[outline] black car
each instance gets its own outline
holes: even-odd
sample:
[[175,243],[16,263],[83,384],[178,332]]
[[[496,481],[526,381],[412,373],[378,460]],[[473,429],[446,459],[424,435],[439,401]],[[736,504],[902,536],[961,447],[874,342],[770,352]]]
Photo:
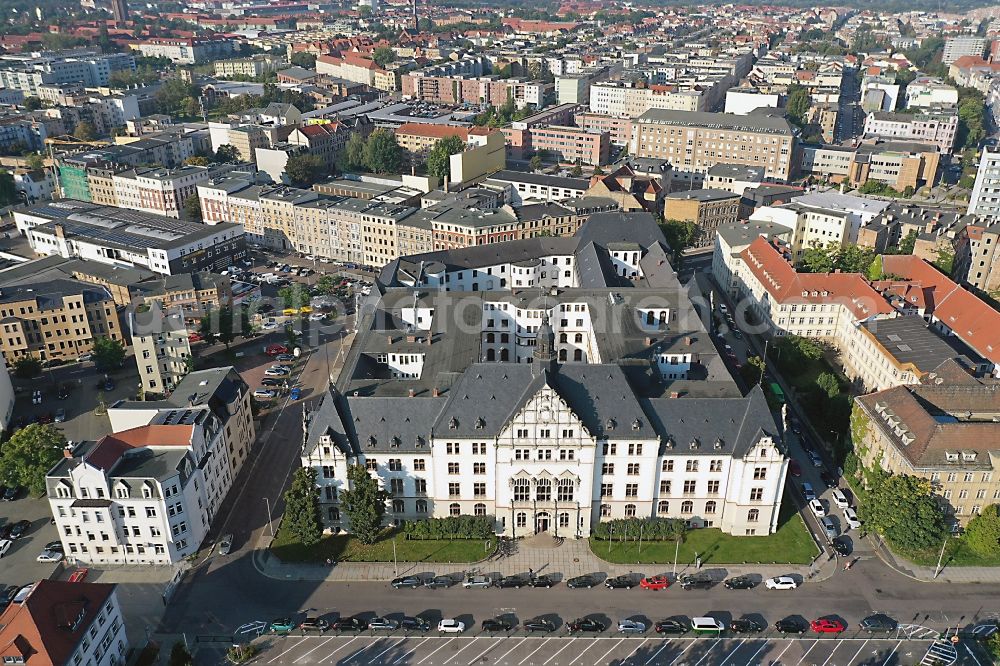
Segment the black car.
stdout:
[[360,617],[356,616],[351,616],[353,617],[340,618],[333,623],[332,628],[337,631],[364,631],[367,627],[367,621]]
[[752,589],[756,586],[756,582],[748,575],[740,575],[728,579],[724,581],[724,585],[727,589],[736,590],[745,590]]
[[715,583],[711,577],[704,575],[695,574],[693,575],[684,575],[680,577],[679,582],[680,586],[685,590],[694,589],[709,589],[714,586]]
[[113,379],[107,378],[103,384],[103,390],[107,391],[111,391],[115,389],[116,385]]
[[731,620],[729,628],[734,633],[758,633],[764,631],[766,625],[751,619],[743,618]]
[[837,554],[843,557],[849,556],[852,552],[852,548],[850,542],[845,538],[840,537],[833,539],[832,544],[834,549]]
[[430,629],[430,623],[418,617],[404,617],[400,623],[400,628],[407,631],[420,631],[425,632]]
[[529,583],[531,587],[540,588],[551,588],[555,583],[551,577],[547,575],[543,575],[539,576],[535,576],[531,578]]
[[509,631],[514,627],[511,623],[499,618],[492,618],[482,620],[482,630],[490,632],[504,632]]
[[329,623],[326,619],[311,617],[306,617],[299,626],[300,630],[305,631],[318,632],[322,633],[329,629]]
[[898,622],[887,615],[880,613],[876,613],[865,618],[860,621],[858,627],[862,630],[872,634],[877,633],[892,633],[896,631],[898,627]]
[[422,586],[423,580],[417,576],[410,575],[396,578],[391,581],[391,585],[394,589],[407,588],[416,588]]
[[3,501],[13,501],[17,499],[20,495],[22,490],[20,486],[14,485],[9,486],[5,487],[2,497]]
[[573,589],[582,588],[591,588],[595,585],[599,584],[599,581],[596,576],[590,575],[584,575],[571,578],[566,581],[566,586]]
[[66,384],[61,384],[58,389],[57,396],[60,400],[66,399],[70,396],[71,389],[70,385]]
[[605,586],[609,589],[618,589],[622,588],[626,589],[630,589],[635,586],[635,581],[633,577],[626,575],[622,575],[612,578],[608,578],[605,582]]
[[582,632],[599,633],[605,631],[607,627],[602,623],[596,620],[589,618],[579,618],[568,624],[567,628],[570,633]]
[[529,584],[527,577],[516,575],[504,576],[497,584],[497,587],[504,588],[511,588],[518,589]]
[[671,634],[685,634],[689,629],[686,623],[676,619],[665,619],[659,621],[654,624],[654,629],[656,633]]
[[13,524],[10,533],[10,538],[14,539],[18,539],[25,535],[31,526],[31,522],[26,520],[22,520]]
[[11,533],[13,529],[15,523],[6,523],[0,526],[0,539],[11,539]]
[[804,633],[809,629],[809,625],[805,621],[795,617],[788,617],[775,622],[775,628],[779,633],[788,634],[800,634]]
[[540,618],[534,618],[523,623],[523,627],[526,631],[533,632],[539,632],[550,633],[555,630],[555,625],[550,621]]
[[270,378],[264,377],[260,382],[262,386],[275,387],[281,387],[285,383],[284,380],[275,378]]
[[49,543],[44,546],[43,550],[47,550],[55,552],[63,553],[64,551],[62,543],[59,541],[55,541]]
[[441,588],[448,588],[455,584],[455,580],[449,576],[435,576],[424,581],[423,586],[426,588],[436,589]]
[[830,489],[837,488],[838,484],[836,478],[829,472],[825,470],[821,472],[820,477],[824,484]]

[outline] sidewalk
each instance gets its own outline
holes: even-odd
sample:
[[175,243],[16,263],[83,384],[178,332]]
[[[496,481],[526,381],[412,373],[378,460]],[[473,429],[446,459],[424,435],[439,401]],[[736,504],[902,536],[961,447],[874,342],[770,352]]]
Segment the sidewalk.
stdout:
[[867,540],[878,558],[887,566],[900,574],[921,582],[927,582],[961,584],[993,584],[1000,583],[1000,567],[978,567],[948,566],[947,559],[942,563],[943,567],[939,575],[935,578],[935,567],[930,567],[917,565],[893,553],[885,544],[880,542],[874,535],[868,535]]
[[[501,559],[489,559],[474,563],[448,563],[393,562],[338,562],[332,565],[284,563],[265,549],[254,551],[254,565],[261,574],[276,580],[292,580],[337,582],[356,581],[389,581],[396,577],[410,574],[461,575],[476,573],[505,575],[533,573],[559,575],[563,580],[585,574],[605,574],[610,577],[630,573],[657,574],[673,572],[673,564],[646,564],[622,565],[605,562],[591,552],[588,541],[567,539],[557,546],[544,547],[547,536],[539,542],[535,538],[518,541],[517,553]],[[837,560],[825,560],[822,555],[815,565],[740,565],[730,566],[708,562],[700,569],[718,579],[743,574],[756,574],[766,578],[781,575],[798,575],[804,580],[822,581],[832,576],[837,567]],[[696,569],[692,563],[678,562],[676,573],[693,573]]]

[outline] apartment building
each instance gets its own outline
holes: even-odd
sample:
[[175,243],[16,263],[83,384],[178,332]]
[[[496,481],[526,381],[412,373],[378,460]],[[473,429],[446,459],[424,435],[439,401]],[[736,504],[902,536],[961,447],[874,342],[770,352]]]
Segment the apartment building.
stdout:
[[946,84],[942,79],[933,77],[918,77],[907,85],[905,95],[905,108],[937,108],[958,106],[958,91],[956,87]]
[[132,45],[132,48],[149,57],[163,57],[179,64],[200,64],[230,57],[236,52],[236,44],[235,40],[219,36],[210,38],[188,37],[154,37]]
[[175,309],[165,309],[156,304],[147,312],[130,315],[131,340],[143,394],[163,395],[170,392],[190,370],[189,361],[192,357],[189,338],[190,332],[184,316]]
[[[175,169],[156,168],[139,170],[133,169],[118,172],[110,176],[115,195],[109,198],[115,201],[114,205],[124,208],[162,215],[178,219],[182,216],[184,203],[190,196],[197,196],[197,186],[211,178],[233,169],[233,165],[219,165],[214,167],[196,166],[186,166]],[[95,179],[92,184],[97,185],[99,179]],[[102,204],[105,197],[101,196],[102,201],[94,201]]]
[[96,337],[106,337],[124,342],[114,300],[108,291],[102,287],[67,279],[55,279],[45,282],[4,285],[0,298],[0,331],[0,349],[9,366],[21,357],[30,356],[43,360],[75,360],[80,356],[91,351]]
[[558,125],[548,125],[526,129],[506,128],[502,130],[507,141],[509,157],[513,159],[523,159],[530,154],[542,151],[562,162],[597,166],[607,164],[610,160],[610,133]]
[[366,136],[372,128],[366,117],[362,116],[351,120],[335,121],[314,124],[310,124],[297,128],[289,134],[287,141],[289,145],[303,147],[312,155],[320,157],[329,170],[334,170],[340,154],[350,138],[355,132],[360,133],[362,137]]
[[296,206],[317,200],[320,196],[314,191],[281,186],[259,190],[258,198],[260,205],[261,236],[264,246],[280,249],[289,249],[294,247],[295,229],[294,230]]
[[704,245],[713,239],[720,225],[733,224],[738,220],[742,195],[719,189],[701,189],[669,193],[665,196],[663,213],[665,219],[692,222],[697,226],[697,241]]
[[404,149],[412,153],[426,153],[440,140],[448,137],[455,136],[459,137],[464,143],[468,143],[470,134],[474,132],[488,133],[486,128],[472,128],[465,126],[428,124],[412,122],[404,124],[397,128],[394,133],[398,144]]
[[936,497],[951,517],[955,526],[964,526],[985,507],[1000,501],[1000,475],[996,469],[995,447],[1000,409],[995,381],[975,379],[957,367],[937,381],[915,386],[899,386],[855,398],[854,416],[863,439],[854,443],[856,452],[867,467],[878,467],[890,473],[917,476],[929,482]]
[[233,296],[230,277],[216,273],[199,271],[174,275],[151,277],[128,284],[129,299],[150,307],[156,304],[163,310],[180,311],[188,322],[192,323],[202,318],[207,312],[231,305]]
[[768,180],[783,182],[791,178],[795,168],[794,156],[796,141],[792,128],[785,118],[770,116],[739,116],[728,114],[661,110],[654,109],[644,113],[633,121],[633,132],[629,155],[669,160],[676,171],[702,174],[718,163],[740,164],[763,167]]
[[954,146],[958,125],[957,110],[941,110],[925,113],[909,114],[890,112],[871,112],[867,114],[864,127],[865,137],[875,137],[893,140],[909,140],[936,144],[942,153],[950,153]]
[[531,201],[559,201],[584,196],[590,186],[589,179],[553,176],[541,174],[503,170],[492,174],[481,185],[501,187],[506,190],[505,200],[515,205]]
[[46,475],[47,497],[68,560],[74,563],[111,565],[174,564],[198,550],[255,440],[249,389],[232,367],[193,372],[187,376],[163,402],[118,402],[109,408],[112,432],[96,441],[84,441],[66,449],[64,458]]
[[132,71],[136,69],[134,56],[128,53],[101,54],[99,50],[78,50],[65,53],[37,53],[9,54],[0,59],[0,87],[23,91],[25,96],[38,96],[40,86],[56,84],[80,84],[87,87],[102,87],[108,85],[111,74],[118,71]]
[[552,90],[552,84],[515,78],[501,79],[490,76],[471,77],[463,75],[443,75],[433,74],[433,70],[424,70],[419,72],[410,72],[402,77],[402,90],[404,99],[411,99],[442,104],[482,104],[501,106],[509,100],[513,100],[517,108],[524,108],[529,105],[539,108],[545,105],[548,92]]
[[721,225],[718,229],[713,242],[712,273],[730,299],[736,298],[739,293],[739,284],[737,279],[742,263],[742,253],[753,241],[759,237],[787,245],[791,239],[792,230],[785,226],[766,221],[750,221]]
[[863,142],[858,146],[853,159],[848,179],[852,185],[860,186],[872,180],[886,184],[901,193],[908,188],[915,190],[925,185],[929,186],[936,185],[940,154],[936,145],[927,143],[892,141],[881,141],[873,143]]
[[653,85],[639,87],[631,83],[618,81],[597,83],[590,88],[589,112],[625,118],[635,118],[652,109],[659,109],[681,111],[705,111],[708,107],[706,103],[707,97],[702,86],[695,86],[689,89],[680,89],[675,85]]
[[275,72],[285,67],[287,63],[284,58],[271,54],[256,54],[249,58],[222,60],[213,63],[214,75],[221,77],[232,77],[236,76],[256,78],[271,72]]
[[969,214],[986,218],[992,221],[1000,221],[1000,149],[991,149],[987,147],[983,151],[970,199],[968,210]]
[[632,120],[629,118],[617,117],[587,112],[578,112],[574,118],[574,124],[582,130],[604,133],[608,133],[611,144],[617,146],[626,146],[631,142],[632,128]]
[[113,584],[80,582],[41,579],[33,583],[22,601],[8,605],[0,615],[0,642],[4,646],[3,655],[4,661],[11,664],[113,666],[126,663],[130,653],[129,639],[126,634],[123,612],[117,596],[117,586]]
[[946,38],[944,48],[942,55],[942,62],[948,66],[960,58],[967,56],[982,58],[986,52],[988,41],[986,38],[974,35],[959,35]]

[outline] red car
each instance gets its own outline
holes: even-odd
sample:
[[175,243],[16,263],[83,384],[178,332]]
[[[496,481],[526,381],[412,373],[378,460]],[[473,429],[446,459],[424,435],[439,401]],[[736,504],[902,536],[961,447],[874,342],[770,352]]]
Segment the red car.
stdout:
[[286,346],[279,344],[271,344],[266,348],[266,353],[271,356],[288,353],[288,349]]
[[76,582],[84,582],[90,570],[86,568],[78,568],[68,577],[68,582],[78,583]]
[[789,462],[789,470],[792,476],[797,478],[801,476],[801,468],[798,462],[794,459]]
[[196,332],[189,333],[189,342],[198,342],[204,339],[200,333]]
[[846,625],[840,620],[832,618],[821,618],[812,621],[811,626],[812,630],[817,633],[840,633],[846,631]]
[[668,588],[670,583],[665,576],[652,576],[654,577],[644,578],[640,581],[640,587],[645,589],[654,590],[660,590]]

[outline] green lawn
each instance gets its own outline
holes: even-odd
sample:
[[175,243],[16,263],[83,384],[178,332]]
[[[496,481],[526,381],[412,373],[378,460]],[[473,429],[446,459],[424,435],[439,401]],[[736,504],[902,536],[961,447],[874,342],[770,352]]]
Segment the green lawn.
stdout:
[[389,531],[373,545],[366,545],[349,535],[326,536],[316,545],[308,548],[291,538],[286,530],[280,529],[271,547],[273,553],[285,562],[323,562],[328,558],[338,561],[369,562],[393,562],[393,541],[396,547],[396,559],[401,562],[445,562],[462,563],[479,561],[493,552],[496,540],[407,540],[403,535]]
[[[716,528],[689,530],[679,549],[678,564],[694,564],[697,557],[701,557],[703,565],[755,563],[807,564],[817,555],[818,551],[801,518],[786,500],[782,507],[779,518],[779,528],[775,534],[767,536],[731,536]],[[640,553],[638,541],[618,542],[612,541],[609,548],[609,542],[591,539],[590,546],[595,555],[609,562],[622,564],[643,563],[664,564],[673,563],[676,546],[674,542],[643,542]]]

